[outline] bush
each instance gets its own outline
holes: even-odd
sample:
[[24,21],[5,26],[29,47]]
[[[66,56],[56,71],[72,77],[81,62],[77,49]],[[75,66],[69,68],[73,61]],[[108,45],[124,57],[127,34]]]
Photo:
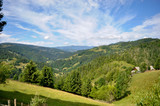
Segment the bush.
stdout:
[[42,98],[41,98],[37,95],[35,95],[35,97],[31,99],[30,106],[44,106],[45,103],[46,105],[46,99]]
[[104,100],[104,101],[113,102],[111,101],[115,100],[116,89],[114,85],[115,84],[109,84],[104,86],[103,86],[99,89],[97,93],[98,95],[97,94],[97,99]]

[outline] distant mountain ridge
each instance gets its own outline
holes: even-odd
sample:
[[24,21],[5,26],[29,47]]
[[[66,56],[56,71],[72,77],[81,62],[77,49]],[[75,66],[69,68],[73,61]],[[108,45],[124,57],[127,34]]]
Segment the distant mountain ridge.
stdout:
[[138,46],[142,44],[153,42],[160,41],[159,39],[145,38],[146,39],[141,39],[136,41],[120,42],[108,45],[98,46],[100,47],[95,47],[91,49],[87,50],[83,50],[75,52],[74,55],[71,56],[67,58],[63,59],[59,59],[55,61],[50,65],[55,68],[60,70],[58,71],[64,71],[64,72],[73,70],[74,69],[78,67],[86,64],[90,62],[94,59],[98,57],[103,56],[117,54],[121,53],[130,49],[131,48]]
[[84,50],[91,49],[95,46],[76,46],[72,45],[74,46],[67,46],[55,47],[55,48],[66,51],[71,52],[75,52],[79,50]]
[[[20,63],[27,62],[31,60],[35,61],[36,63],[40,63],[42,67],[45,63],[46,64],[57,70],[57,72],[67,72],[72,70],[80,66],[87,64],[93,60],[94,59],[98,57],[109,55],[108,56],[115,54],[124,53],[122,52],[127,51],[130,49],[143,44],[150,44],[153,42],[159,42],[160,40],[158,39],[148,38],[144,38],[146,39],[141,39],[136,41],[122,42],[120,42],[108,45],[105,45],[97,47],[93,47],[90,49],[88,47],[84,46],[76,46],[62,47],[61,49],[63,48],[63,50],[57,49],[59,48],[44,47],[29,45],[22,44],[8,43],[1,43],[0,46],[0,62],[3,61],[10,60],[14,58],[16,58],[19,64]],[[79,51],[73,52],[68,52],[67,50],[73,50],[74,49]],[[88,49],[86,50],[79,50],[80,49]],[[65,49],[66,49],[66,51],[64,50]]]
[[10,43],[4,43],[0,44],[0,53],[1,57],[0,59],[4,59],[19,58],[23,58],[31,60],[38,62],[45,62],[51,60],[55,61],[56,59],[60,59],[65,58],[72,55],[72,53],[61,50],[54,48],[44,47],[29,45],[22,44]]

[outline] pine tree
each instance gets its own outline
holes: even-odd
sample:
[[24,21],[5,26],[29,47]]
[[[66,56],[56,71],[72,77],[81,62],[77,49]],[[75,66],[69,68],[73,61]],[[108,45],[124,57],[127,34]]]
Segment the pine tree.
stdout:
[[127,91],[127,89],[129,85],[128,83],[130,82],[130,74],[129,74],[125,71],[121,72],[120,72],[116,80],[116,86],[115,84],[116,90],[116,99],[119,99],[126,95]]
[[44,66],[42,70],[41,76],[40,85],[47,87],[53,87],[54,83],[54,78],[52,70],[50,67]]
[[81,90],[81,94],[84,96],[88,97],[90,94],[92,88],[91,81],[90,79],[85,79],[82,83]]
[[[4,16],[3,13],[0,13],[0,32],[4,31],[3,30],[3,27],[7,24],[6,21],[1,21],[1,20],[3,17]],[[2,10],[3,0],[0,0],[0,12]]]
[[34,74],[36,73],[37,69],[36,64],[32,61],[30,61],[25,68],[23,76],[23,81],[26,82],[34,83],[35,81]]
[[72,72],[66,77],[64,85],[64,90],[70,92],[78,94],[81,94],[81,81],[79,72],[74,71]]

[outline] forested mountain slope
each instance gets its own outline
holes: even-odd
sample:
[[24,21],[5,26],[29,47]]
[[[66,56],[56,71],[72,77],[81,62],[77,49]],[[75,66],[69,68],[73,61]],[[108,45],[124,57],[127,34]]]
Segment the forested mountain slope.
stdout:
[[[43,67],[44,64],[46,64],[57,70],[57,72],[65,72],[70,71],[73,69],[75,69],[80,66],[87,64],[96,58],[103,56],[117,54],[119,54],[120,52],[121,56],[125,50],[125,53],[129,50],[128,54],[124,54],[124,58],[126,58],[126,56],[129,60],[130,62],[130,57],[134,58],[138,58],[134,60],[135,64],[136,65],[143,57],[149,58],[149,55],[154,55],[152,54],[147,54],[147,52],[145,53],[146,50],[145,45],[146,43],[148,50],[147,48],[148,51],[152,49],[154,49],[153,46],[157,45],[158,47],[158,44],[152,44],[149,49],[149,47],[150,43],[155,42],[160,40],[158,39],[146,38],[148,39],[143,39],[135,41],[127,42],[121,42],[105,46],[101,46],[97,47],[87,50],[81,50],[73,53],[69,52],[66,52],[58,49],[52,48],[43,47],[28,45],[19,44],[7,43],[0,44],[0,61],[4,61],[14,59],[12,58],[17,58],[16,63],[26,63],[30,61],[31,60],[35,61],[37,64],[41,64],[39,66]],[[150,64],[151,60],[153,62],[156,57],[155,55],[153,58],[150,58],[150,61],[146,60],[144,61],[148,61],[144,63],[149,64]],[[154,52],[157,53],[157,50],[155,49]],[[136,54],[140,52],[143,52],[140,54]],[[142,45],[144,47],[139,47]],[[131,49],[134,48],[133,50]]]
[[58,49],[70,52],[75,52],[79,50],[85,50],[93,48],[93,46],[62,46],[60,47],[55,47]]
[[127,90],[132,77],[131,72],[135,66],[140,67],[140,71],[143,72],[147,70],[149,70],[149,66],[154,66],[156,62],[160,57],[160,40],[153,40],[148,42],[136,44],[133,46],[124,51],[118,52],[110,55],[102,56],[99,57],[93,60],[87,64],[81,66],[62,76],[57,77],[55,83],[55,87],[58,89],[64,90],[70,92],[82,95],[91,97],[95,99],[105,100],[106,101],[111,102],[115,100],[118,100],[128,95],[129,94]]
[[[127,42],[121,42],[113,44],[106,46],[102,46],[96,47],[92,49],[79,51],[77,52],[73,55],[68,58],[58,60],[51,63],[52,67],[56,68],[60,71],[67,72],[65,71],[69,71],[76,68],[80,66],[88,63],[94,59],[98,57],[103,56],[115,54],[122,53],[125,51],[128,51],[130,48],[142,45],[143,44],[147,44],[152,42],[159,41],[159,39],[155,39],[147,38],[148,39],[143,39],[135,41]],[[142,48],[137,48],[137,49],[133,51],[131,49],[130,51],[132,55],[136,55],[137,51],[141,52],[143,49],[144,48],[140,49]],[[143,57],[140,56],[141,57],[137,59],[143,58]],[[139,60],[135,60],[137,61]],[[152,50],[152,47],[151,48]],[[153,62],[153,59],[152,60]]]
[[45,62],[50,60],[55,61],[56,59],[60,59],[65,58],[72,55],[72,53],[63,51],[55,48],[44,47],[29,45],[20,44],[10,43],[3,43],[1,44],[0,45],[0,59],[10,59],[17,58],[21,59],[22,58],[35,61],[36,62]]

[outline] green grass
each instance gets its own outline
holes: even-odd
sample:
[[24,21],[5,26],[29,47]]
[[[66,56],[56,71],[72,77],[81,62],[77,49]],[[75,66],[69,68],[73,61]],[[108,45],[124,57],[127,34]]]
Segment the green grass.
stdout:
[[134,98],[138,97],[136,96],[142,93],[143,92],[147,92],[153,85],[158,79],[160,75],[160,70],[158,71],[148,71],[144,73],[141,73],[133,75],[132,80],[130,84],[129,90],[131,94],[128,96],[118,101],[114,102],[115,105],[120,106],[133,106],[131,105],[135,106],[134,101],[135,101]]
[[0,84],[0,103],[7,104],[7,100],[9,99],[12,100],[11,102],[13,103],[13,99],[16,98],[19,105],[22,102],[27,105],[33,97],[37,94],[42,97],[47,99],[47,102],[48,106],[100,106],[98,105],[104,106],[113,105],[107,103],[94,100],[80,96],[65,92],[53,89],[50,88],[33,85],[20,82],[11,80],[8,80],[7,84],[5,85]]

